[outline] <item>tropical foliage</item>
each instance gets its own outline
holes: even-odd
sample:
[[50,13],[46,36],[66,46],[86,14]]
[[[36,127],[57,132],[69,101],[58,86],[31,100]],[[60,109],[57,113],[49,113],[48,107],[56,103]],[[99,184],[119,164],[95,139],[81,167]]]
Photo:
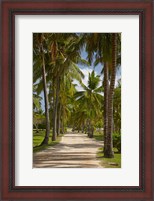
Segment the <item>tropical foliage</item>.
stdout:
[[[121,137],[121,81],[117,81],[117,77],[116,75],[121,65],[121,35],[118,33],[34,33],[33,36],[33,120],[34,128],[38,130],[38,125],[45,122],[45,127],[46,131],[43,139],[41,145],[48,144],[50,131],[52,134],[51,140],[56,141],[58,135],[66,132],[68,127],[72,128],[72,132],[76,130],[87,134],[88,137],[92,138],[97,129],[102,129],[104,137],[102,137],[104,140],[104,156],[108,158],[114,157],[113,146],[113,133],[117,133]],[[89,71],[88,80],[86,84],[84,81],[85,74],[82,69],[86,68],[87,69],[93,67],[93,70]],[[98,74],[95,69],[99,64],[101,69],[101,74]],[[88,56],[83,58],[83,52]],[[121,147],[121,138],[119,142]],[[80,90],[78,89],[80,85]]]

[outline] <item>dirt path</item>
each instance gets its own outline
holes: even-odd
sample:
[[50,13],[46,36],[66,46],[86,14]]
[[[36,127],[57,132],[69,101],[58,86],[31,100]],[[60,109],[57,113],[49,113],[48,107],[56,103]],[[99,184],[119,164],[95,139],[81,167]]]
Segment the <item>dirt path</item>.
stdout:
[[102,142],[97,141],[94,139],[88,138],[86,134],[76,133],[71,133],[71,132],[64,135],[60,143],[52,147],[40,152],[34,153],[33,158],[33,167],[36,168],[98,168],[102,167],[99,164],[99,160],[97,160],[96,155],[98,148],[102,147]]

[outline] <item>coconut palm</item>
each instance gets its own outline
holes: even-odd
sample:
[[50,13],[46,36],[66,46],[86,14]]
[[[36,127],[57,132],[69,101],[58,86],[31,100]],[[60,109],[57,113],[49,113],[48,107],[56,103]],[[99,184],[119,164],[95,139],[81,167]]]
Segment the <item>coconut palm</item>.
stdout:
[[[34,34],[34,40],[32,41],[36,42],[34,44],[34,68],[35,68],[34,72],[36,72],[36,75],[33,76],[38,78],[38,74],[42,71],[41,75],[43,76],[41,78],[43,82],[43,88],[45,104],[45,108],[46,126],[46,132],[45,137],[42,143],[43,144],[48,144],[50,129],[49,111],[49,107],[48,98],[47,90],[46,73],[46,69],[45,56],[45,52],[44,45],[45,41],[44,34],[37,33],[39,34]],[[40,65],[37,65],[38,64]]]
[[117,58],[117,33],[113,33],[112,36],[112,65],[111,76],[109,92],[108,101],[108,131],[106,139],[106,147],[104,151],[104,156],[108,158],[110,158],[114,157],[113,148],[112,131],[113,133],[113,99],[115,83],[116,74]]
[[113,131],[120,134],[121,132],[121,82],[119,79],[118,84],[115,89],[114,91],[113,104],[113,113],[114,123],[114,127]]
[[106,151],[107,142],[108,128],[108,121],[109,123],[108,114],[108,110],[109,92],[109,85],[111,69],[112,55],[112,42],[111,44],[112,35],[108,33],[106,33],[101,35],[101,39],[98,44],[98,48],[96,56],[95,65],[95,66],[99,63],[103,64],[102,65],[102,72],[104,76],[103,82],[104,92],[104,106],[103,104],[104,111],[103,115],[104,123],[104,154]]
[[[55,36],[57,37],[52,39],[55,41],[51,41],[51,52],[53,51],[54,53],[51,58],[53,60],[51,60],[53,67],[52,77],[53,81],[53,130],[52,141],[56,140],[57,132],[58,131],[59,133],[59,126],[57,126],[57,122],[61,122],[57,120],[57,116],[59,120],[61,114],[58,114],[58,108],[60,105],[59,99],[60,91],[60,86],[63,79],[67,74],[68,79],[70,75],[72,80],[74,78],[80,81],[81,79],[80,75],[81,76],[83,77],[83,75],[76,64],[77,63],[83,63],[85,66],[86,62],[81,57],[79,53],[75,48],[74,50],[75,43],[77,36],[73,34],[60,34]],[[62,112],[64,106],[60,107]]]
[[[89,137],[93,136],[96,117],[101,118],[100,114],[105,117],[101,120],[104,124],[104,153],[105,157],[113,157],[112,144],[113,118],[119,113],[113,113],[113,102],[116,71],[117,63],[120,59],[119,51],[120,45],[116,47],[118,43],[119,34],[101,33],[89,33],[85,34],[69,33],[49,33],[39,34],[34,34],[34,84],[37,84],[37,93],[39,94],[43,89],[44,95],[46,123],[46,133],[44,141],[41,143],[47,143],[49,138],[49,133],[50,129],[49,124],[51,121],[53,130],[52,140],[55,141],[61,130],[64,133],[64,127],[68,122],[72,124],[75,122],[77,127],[83,130],[85,127],[88,132]],[[100,77],[96,75],[94,71],[89,74],[89,78],[87,86],[82,83],[83,74],[77,65],[79,64],[88,66],[89,64],[93,65],[95,60],[95,65],[102,63],[103,82],[100,87]],[[83,91],[76,91],[73,81],[74,79],[78,80],[83,88]],[[87,53],[87,61],[81,58],[81,51],[84,49]],[[50,101],[50,122],[49,119],[49,103]],[[103,96],[99,93],[103,91]],[[49,94],[49,101],[48,101],[48,92]],[[72,117],[73,113],[75,117]]]
[[[116,44],[117,43],[119,39],[118,47],[119,51],[116,51],[116,56],[114,59],[113,48],[113,35],[115,34],[104,33],[106,34],[101,34],[96,37],[96,33],[93,40],[96,40],[97,37],[97,42],[95,42],[96,46],[96,50],[95,49],[92,51],[96,51],[96,54],[95,66],[99,63],[101,63],[103,67],[102,72],[104,76],[103,84],[104,88],[104,156],[107,157],[113,157],[113,153],[110,149],[110,152],[112,152],[112,154],[109,153],[109,146],[111,150],[112,149],[112,134],[113,128],[112,130],[113,124],[113,106],[112,108],[113,103],[111,103],[113,99],[114,88],[116,72],[117,65],[118,63],[120,64],[121,55],[120,54],[118,56],[117,52],[119,53],[120,51],[120,36],[119,38],[117,34]],[[113,68],[113,60],[115,60],[115,68]]]
[[104,112],[103,113],[104,131],[104,153],[106,148],[107,143],[106,138],[107,140],[108,126],[108,103],[109,85],[109,70],[110,64],[112,60],[111,47],[111,34],[107,33],[99,34],[101,33],[92,33],[94,34],[90,34],[86,35],[86,50],[88,54],[88,60],[92,63],[94,59],[94,54],[95,56],[95,60],[94,65],[97,66],[100,62],[102,65],[102,72],[104,76],[104,80],[103,81],[102,86],[104,89],[104,102],[102,102]]
[[101,106],[101,102],[103,98],[101,94],[100,94],[102,91],[102,87],[99,86],[100,80],[100,78],[97,74],[96,76],[94,71],[91,72],[93,73],[89,73],[88,84],[87,86],[82,83],[83,91],[80,91],[76,92],[75,96],[77,101],[79,105],[80,110],[80,114],[86,117],[86,123],[89,137],[93,137],[94,127],[94,122],[96,117],[100,115],[101,109],[100,111]]

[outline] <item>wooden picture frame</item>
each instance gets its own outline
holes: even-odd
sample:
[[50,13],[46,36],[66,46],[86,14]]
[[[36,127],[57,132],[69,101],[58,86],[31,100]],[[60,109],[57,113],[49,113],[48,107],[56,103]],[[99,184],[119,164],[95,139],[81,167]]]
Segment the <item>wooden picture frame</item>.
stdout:
[[[154,27],[153,8],[153,3],[151,0],[143,1],[145,0],[107,1],[102,0],[94,1],[88,0],[83,2],[70,0],[56,1],[52,0],[44,1],[39,0],[33,1],[25,0],[21,1],[15,0],[2,0],[1,4],[2,18],[2,29],[1,40],[2,44],[1,49],[2,57],[1,61],[2,65],[1,73],[2,77],[1,98],[2,121],[1,150],[1,200],[48,200],[102,200],[135,200],[150,201],[154,200],[153,184],[154,180],[153,174],[154,168],[152,151],[153,145],[152,134],[153,136],[152,113],[153,109],[152,102],[153,93],[152,89],[152,85],[154,81],[152,77],[154,64],[152,56],[153,51],[154,35],[153,31]],[[81,15],[122,15],[139,15],[140,29],[139,41],[140,45],[139,49],[140,77],[140,140],[139,144],[140,152],[139,173],[140,183],[138,187],[134,186],[104,186],[85,187],[69,186],[65,187],[47,186],[48,187],[25,186],[15,187],[15,52],[15,15],[37,15],[55,15],[59,14],[68,15],[72,14]]]

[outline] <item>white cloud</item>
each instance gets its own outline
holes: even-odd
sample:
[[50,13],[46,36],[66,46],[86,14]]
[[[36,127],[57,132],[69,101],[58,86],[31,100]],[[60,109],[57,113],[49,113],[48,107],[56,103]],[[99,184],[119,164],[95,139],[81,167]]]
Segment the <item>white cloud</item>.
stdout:
[[[83,84],[87,86],[88,85],[88,81],[89,73],[90,73],[94,70],[93,69],[87,68],[82,68],[84,69],[80,69],[84,75],[85,76],[84,79],[82,79]],[[74,80],[73,83],[77,85],[76,88],[78,91],[83,91],[83,89],[80,84],[77,80]],[[102,79],[103,77],[101,74],[100,78],[101,80],[99,85],[100,87],[102,83]],[[98,75],[98,74],[95,70],[95,74]]]
[[[93,72],[92,71],[92,69],[86,68],[82,69],[80,69],[84,75],[84,79],[82,79],[83,84],[87,86],[88,85],[88,81],[89,73]],[[74,80],[73,83],[74,84],[78,85],[76,87],[77,91],[83,91],[83,89],[80,84],[77,80]]]
[[93,72],[92,71],[92,69],[86,68],[82,69],[81,70],[85,77],[84,76],[83,83],[87,86],[88,85],[88,81],[89,73]]

